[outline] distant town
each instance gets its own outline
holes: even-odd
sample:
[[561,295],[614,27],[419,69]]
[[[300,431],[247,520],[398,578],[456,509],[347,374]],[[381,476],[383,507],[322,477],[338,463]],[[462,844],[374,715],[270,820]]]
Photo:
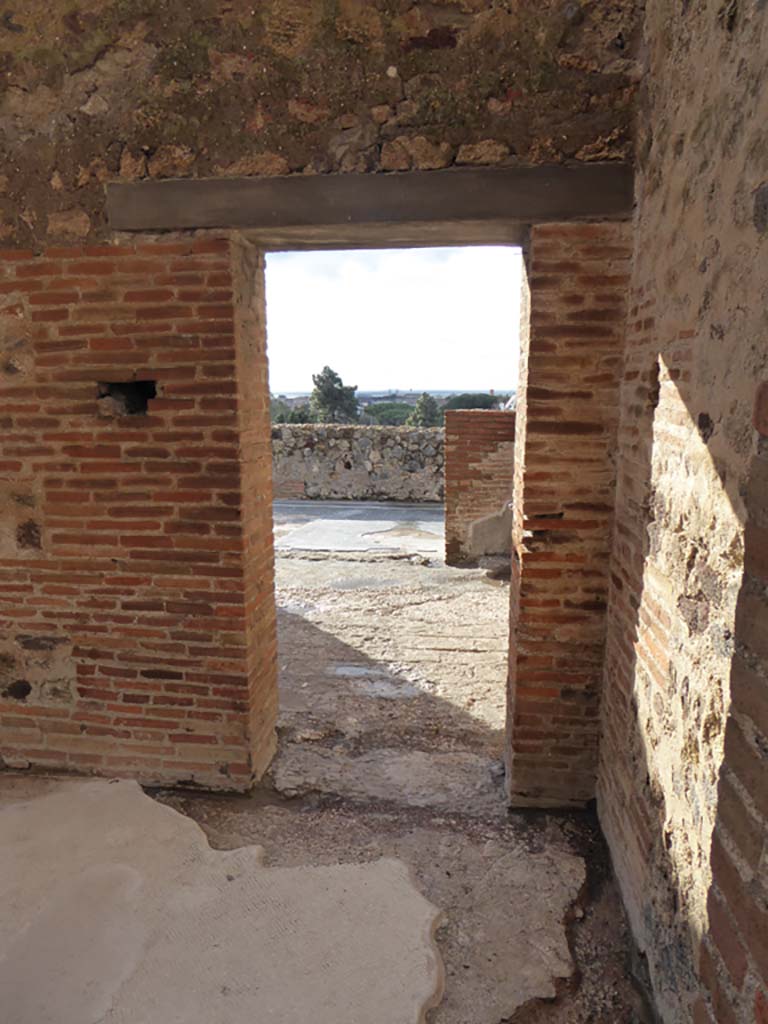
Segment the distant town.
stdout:
[[[356,395],[361,408],[385,402],[400,402],[414,406],[423,393],[431,394],[439,403],[446,401],[452,397],[464,393],[458,390],[414,389],[416,390],[395,390],[365,391],[357,390]],[[311,391],[281,393],[272,397],[284,402],[291,407],[309,402]],[[499,401],[506,400],[515,395],[515,389],[492,389],[485,392],[473,392],[473,394],[485,394],[496,397]]]
[[338,422],[387,425],[441,426],[446,409],[514,409],[516,400],[515,389],[498,390],[490,389],[486,392],[464,392],[452,390],[374,390],[362,391],[353,386],[344,385],[339,375],[326,366],[321,373],[313,376],[315,387],[312,392],[289,392],[271,396],[271,418],[274,423]]

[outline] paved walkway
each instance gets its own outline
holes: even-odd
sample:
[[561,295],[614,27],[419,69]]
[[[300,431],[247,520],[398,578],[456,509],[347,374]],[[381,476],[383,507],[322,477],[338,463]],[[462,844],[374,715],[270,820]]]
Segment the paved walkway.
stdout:
[[441,504],[421,504],[362,502],[357,501],[341,502],[312,500],[296,501],[277,500],[274,504],[274,525],[276,551],[380,552],[390,554],[442,556],[444,549],[444,510]]

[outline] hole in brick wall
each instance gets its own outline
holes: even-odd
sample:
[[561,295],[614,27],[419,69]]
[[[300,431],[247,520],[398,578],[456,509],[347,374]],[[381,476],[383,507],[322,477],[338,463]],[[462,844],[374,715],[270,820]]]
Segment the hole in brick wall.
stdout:
[[28,520],[18,525],[16,532],[16,541],[19,548],[28,549],[40,550],[42,546],[41,528],[34,520]]
[[99,410],[101,415],[110,416],[143,415],[147,414],[149,400],[157,396],[157,381],[147,380],[141,381],[115,382],[99,382]]
[[31,685],[25,680],[16,680],[3,689],[2,693],[4,697],[20,701],[25,701],[32,689]]

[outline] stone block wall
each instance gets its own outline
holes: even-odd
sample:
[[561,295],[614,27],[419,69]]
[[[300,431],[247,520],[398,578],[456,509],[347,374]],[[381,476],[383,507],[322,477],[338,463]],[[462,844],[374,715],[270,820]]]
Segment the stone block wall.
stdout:
[[758,1024],[768,1019],[768,614],[766,559],[768,487],[766,423],[760,411],[760,385],[768,378],[768,339],[764,297],[768,294],[768,68],[768,14],[761,4],[683,4],[652,0],[646,11],[647,83],[639,116],[636,235],[617,451],[618,473],[598,795],[600,816],[637,940],[647,956],[655,996],[664,1024]]
[[103,212],[105,180],[434,170],[451,166],[622,159],[629,151],[631,111],[636,85],[632,56],[642,8],[641,0],[613,0],[608,8],[542,0],[534,6],[475,0],[447,3],[391,4],[344,0],[266,0],[218,5],[206,0],[164,0],[155,4],[110,0],[74,7],[68,0],[28,0],[14,9],[13,24],[0,33],[0,121],[4,150],[0,196],[0,239],[13,246],[109,237]]
[[[256,263],[245,272],[242,248],[223,240],[190,238],[104,246],[50,248],[39,256],[23,250],[3,251],[0,263],[0,421],[0,748],[3,764],[133,775],[147,782],[190,782],[216,788],[246,788],[269,759],[274,728],[273,707],[264,695],[275,680],[271,598],[269,455],[265,349]],[[260,720],[249,715],[249,691],[259,681]],[[244,558],[257,531],[260,560]]]
[[450,564],[459,564],[476,556],[470,541],[470,526],[478,520],[499,513],[512,498],[514,455],[515,412],[488,410],[448,410],[445,417],[445,521],[446,561]]
[[522,308],[531,312],[522,332],[516,432],[508,722],[507,782],[512,805],[557,806],[582,805],[594,797],[598,750],[599,720],[615,475],[614,457],[631,249],[631,224],[572,224],[537,225],[532,230]]
[[325,425],[310,424],[306,425],[276,425],[272,427],[272,442],[274,493],[276,498],[299,498],[428,502],[443,500],[444,434],[442,428],[383,427],[331,424]]

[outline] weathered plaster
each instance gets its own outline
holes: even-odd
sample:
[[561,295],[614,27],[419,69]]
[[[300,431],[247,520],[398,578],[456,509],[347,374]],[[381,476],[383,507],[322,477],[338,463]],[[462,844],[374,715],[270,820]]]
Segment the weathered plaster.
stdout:
[[32,0],[0,23],[0,237],[12,245],[103,234],[103,182],[123,178],[346,172],[439,168],[453,164],[619,159],[628,154],[631,105],[637,77],[633,56],[639,1],[625,0],[606,6],[588,2],[499,5],[489,0],[450,0],[414,4],[407,0],[311,0],[269,0],[261,4],[237,0],[219,6],[211,0],[114,0],[110,3]]

